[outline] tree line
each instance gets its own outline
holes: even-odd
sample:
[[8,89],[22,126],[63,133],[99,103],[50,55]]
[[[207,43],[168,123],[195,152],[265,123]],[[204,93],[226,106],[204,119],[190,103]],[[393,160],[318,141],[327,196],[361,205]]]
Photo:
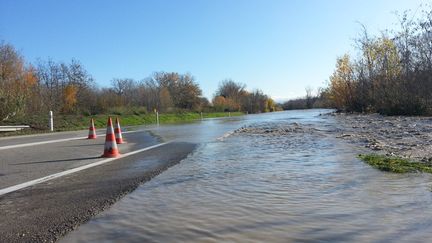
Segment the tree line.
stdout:
[[284,110],[319,108],[335,108],[340,111],[351,112],[357,112],[378,113],[386,115],[432,115],[432,9],[426,10],[420,10],[419,17],[410,16],[408,10],[398,16],[399,24],[397,30],[386,30],[375,36],[370,35],[365,26],[361,25],[362,30],[359,37],[354,42],[357,52],[355,56],[345,54],[337,58],[335,70],[329,79],[328,85],[324,88],[320,88],[316,94],[312,94],[311,89],[306,87],[306,96],[284,102],[282,106]]
[[221,82],[212,101],[215,110],[220,111],[241,111],[251,113],[272,112],[280,109],[275,102],[275,101],[258,89],[250,92],[246,90],[246,85],[238,83],[230,79],[228,79]]
[[313,90],[310,86],[305,88],[306,94],[304,97],[297,98],[295,99],[291,99],[281,104],[281,107],[285,110],[309,109],[318,108],[332,108],[331,104],[328,99],[326,94],[326,90],[322,88],[318,88],[318,89],[315,95],[313,92]]
[[329,86],[324,90],[324,94],[331,103],[331,106],[343,111],[352,112],[376,112],[388,115],[432,115],[432,10],[423,10],[417,20],[407,12],[399,15],[398,30],[385,31],[377,36],[371,36],[364,26],[360,37],[355,40],[358,53],[355,57],[346,54],[337,58],[335,71],[330,78]]
[[108,113],[112,113],[116,110],[132,110],[139,113],[146,113],[155,111],[164,112],[199,111],[238,111],[256,113],[272,111],[276,109],[274,101],[260,90],[249,92],[245,89],[245,85],[229,80],[221,82],[212,102],[202,96],[202,91],[194,76],[188,73],[182,74],[175,72],[155,72],[148,77],[141,80],[137,80],[125,78],[112,78],[110,87],[99,87],[91,75],[78,60],[73,60],[69,63],[61,62],[56,62],[50,59],[46,60],[38,60],[32,64],[27,63],[23,57],[11,44],[0,42],[0,121],[4,121],[19,117],[23,117],[38,114],[46,114],[51,110],[57,114],[82,114],[86,115]]

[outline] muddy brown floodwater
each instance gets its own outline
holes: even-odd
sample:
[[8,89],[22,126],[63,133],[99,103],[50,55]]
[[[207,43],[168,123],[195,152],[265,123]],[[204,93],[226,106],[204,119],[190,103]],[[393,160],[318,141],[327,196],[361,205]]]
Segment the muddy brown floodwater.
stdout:
[[320,241],[343,242],[373,241],[424,242],[432,238],[432,207],[431,178],[429,174],[394,174],[377,171],[356,158],[357,154],[372,151],[364,145],[338,138],[345,133],[347,124],[336,116],[321,115],[326,110],[310,110],[246,116],[238,118],[211,120],[191,124],[156,128],[152,132],[166,138],[199,142],[198,148],[179,164],[169,169],[124,198],[112,207],[64,238],[64,242],[274,242]]

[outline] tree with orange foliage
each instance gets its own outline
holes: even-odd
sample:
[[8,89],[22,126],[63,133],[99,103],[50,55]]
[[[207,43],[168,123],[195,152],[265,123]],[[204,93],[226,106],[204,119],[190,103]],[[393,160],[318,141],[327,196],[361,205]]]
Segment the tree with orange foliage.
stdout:
[[214,96],[213,102],[212,100],[213,106],[216,109],[214,110],[221,111],[225,111],[226,107],[227,109],[227,104],[226,99],[222,96],[216,96],[215,98]]
[[77,96],[78,88],[74,85],[70,84],[65,87],[63,92],[64,94],[64,101],[62,110],[66,113],[70,113],[70,112],[74,111],[75,106],[77,102]]
[[350,57],[346,54],[345,55],[337,59],[336,69],[333,74],[330,78],[330,98],[334,103],[337,109],[346,110],[352,107],[350,104],[352,103],[354,93],[355,93],[354,87],[353,74],[353,69],[352,65],[350,61]]
[[13,46],[4,43],[0,43],[0,120],[2,121],[7,120],[15,116],[23,115],[26,105],[26,101],[30,94],[31,88],[36,84],[37,80],[32,67],[25,65],[24,60],[20,54],[15,50]]
[[167,87],[162,87],[159,93],[159,97],[160,101],[159,110],[162,112],[169,111],[173,106],[173,102],[169,91]]

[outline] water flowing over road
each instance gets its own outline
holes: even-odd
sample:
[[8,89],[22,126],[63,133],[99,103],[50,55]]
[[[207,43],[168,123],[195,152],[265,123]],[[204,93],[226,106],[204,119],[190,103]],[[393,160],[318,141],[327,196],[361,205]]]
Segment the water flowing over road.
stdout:
[[332,116],[320,116],[325,110],[307,111],[295,111],[245,116],[225,119],[212,119],[184,125],[163,126],[151,129],[153,133],[167,140],[177,140],[199,143],[198,148],[179,164],[171,168],[125,197],[109,209],[65,237],[64,242],[113,241],[140,242],[218,242],[222,241],[245,242],[278,242],[322,240],[327,241],[395,241],[418,242],[426,241],[432,237],[432,206],[431,177],[427,175],[386,173],[373,169],[356,158],[358,154],[366,151],[337,137],[338,123]]

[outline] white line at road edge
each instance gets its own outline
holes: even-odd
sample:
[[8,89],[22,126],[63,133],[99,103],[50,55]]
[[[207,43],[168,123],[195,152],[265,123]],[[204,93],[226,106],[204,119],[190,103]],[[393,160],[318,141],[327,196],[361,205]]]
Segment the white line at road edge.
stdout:
[[43,141],[41,142],[36,142],[23,144],[9,145],[0,147],[0,150],[4,150],[8,149],[24,147],[38,145],[53,143],[59,142],[63,142],[67,141],[76,140],[87,138],[88,137],[78,137],[76,138],[70,138],[54,140]]
[[28,187],[45,182],[61,177],[67,175],[80,171],[97,166],[113,161],[118,159],[123,158],[145,151],[165,145],[169,143],[171,143],[171,141],[169,142],[162,143],[141,149],[124,154],[117,158],[110,158],[106,159],[86,165],[75,168],[65,171],[57,173],[37,179],[33,180],[13,186],[2,189],[0,189],[0,196]]
[[[0,150],[3,150],[17,148],[30,146],[46,144],[52,143],[63,142],[74,140],[86,139],[87,137],[87,136],[85,137],[77,137],[61,139],[44,141],[40,142],[27,143],[23,144],[9,145],[0,147]],[[130,131],[122,132],[123,134],[137,132],[141,130],[136,130],[138,131]]]

